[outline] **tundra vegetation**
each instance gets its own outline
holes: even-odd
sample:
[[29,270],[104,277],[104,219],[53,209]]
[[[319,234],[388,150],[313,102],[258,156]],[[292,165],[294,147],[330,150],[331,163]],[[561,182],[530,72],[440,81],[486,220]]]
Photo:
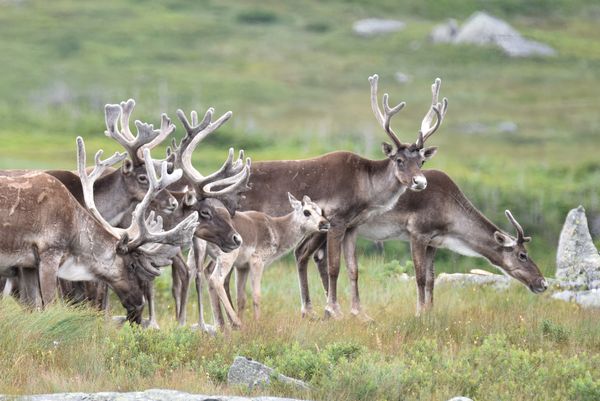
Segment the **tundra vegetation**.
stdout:
[[[431,98],[426,89],[437,75],[443,79],[443,94],[451,99],[450,112],[429,145],[439,147],[438,155],[424,166],[446,171],[480,211],[506,231],[513,232],[503,212],[510,209],[533,240],[528,249],[545,276],[552,277],[560,227],[569,209],[583,203],[592,222],[600,216],[599,116],[597,94],[600,77],[599,7],[594,0],[481,1],[424,1],[409,5],[390,0],[317,2],[267,1],[254,6],[242,1],[163,2],[146,8],[140,1],[83,3],[64,0],[0,2],[0,51],[7,56],[0,65],[0,168],[75,169],[73,137],[84,135],[88,149],[104,148],[107,155],[121,148],[105,138],[102,105],[134,96],[139,102],[136,118],[157,124],[156,116],[179,108],[233,110],[236,116],[215,135],[207,138],[193,155],[199,171],[215,171],[228,147],[244,148],[254,161],[303,158],[341,149],[380,159],[380,141],[387,139],[371,115],[366,77],[377,71],[381,87],[392,93],[391,103],[409,102],[393,126],[402,139],[411,139]],[[106,323],[104,316],[88,308],[56,304],[41,312],[25,312],[13,299],[0,300],[0,393],[19,394],[64,391],[134,390],[159,387],[206,393],[249,393],[225,385],[226,370],[237,354],[251,357],[312,385],[309,394],[280,386],[254,392],[328,400],[382,399],[445,400],[458,394],[478,399],[555,399],[594,400],[600,398],[600,313],[531,293],[518,284],[503,293],[489,288],[438,286],[433,311],[415,318],[416,284],[400,280],[400,272],[414,274],[407,244],[394,241],[385,244],[385,256],[376,254],[369,243],[359,241],[362,303],[376,323],[367,326],[347,313],[341,321],[311,321],[299,317],[297,273],[291,258],[285,258],[264,271],[260,321],[246,320],[242,330],[212,337],[175,324],[168,273],[155,281],[159,332],[126,325],[122,330]],[[507,20],[525,36],[551,45],[559,55],[548,59],[509,59],[494,49],[429,44],[426,37],[433,26],[448,17],[463,19],[482,7]],[[351,34],[352,21],[368,17],[395,17],[407,22],[404,31],[365,39]],[[489,269],[487,262],[442,250],[436,255],[436,272],[464,272],[474,268]],[[315,310],[323,310],[326,301],[316,269],[311,264],[308,276]],[[342,268],[337,293],[343,311],[349,311],[350,286]],[[392,78],[399,70],[412,78],[401,86]],[[123,314],[118,301],[112,300],[113,314]],[[516,123],[517,130],[502,130],[506,121]],[[189,301],[189,317],[197,314],[196,303]]]

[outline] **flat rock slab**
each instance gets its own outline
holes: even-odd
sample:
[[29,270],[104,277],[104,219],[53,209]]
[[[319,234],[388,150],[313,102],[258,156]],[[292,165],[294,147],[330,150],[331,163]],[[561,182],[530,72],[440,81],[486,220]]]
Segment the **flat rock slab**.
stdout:
[[367,37],[384,34],[395,32],[404,29],[405,23],[402,21],[390,19],[367,18],[367,19],[358,20],[353,25],[353,32],[357,35]]
[[446,273],[440,273],[436,279],[435,284],[451,284],[464,286],[465,285],[489,285],[496,289],[503,290],[508,288],[511,284],[511,279],[503,275],[495,274],[481,275],[483,274],[459,273],[454,273],[450,274]]
[[552,298],[565,301],[574,302],[584,308],[600,308],[600,289],[592,289],[594,290],[582,291],[574,291],[568,290],[555,293],[552,296]]
[[144,400],[153,401],[299,401],[294,399],[274,397],[255,397],[251,398],[247,397],[227,396],[212,396],[188,393],[172,390],[164,390],[152,389],[147,391],[126,393],[114,392],[88,393],[61,393],[23,396],[16,397],[12,396],[0,396],[1,401],[10,401],[14,400],[23,401],[140,401]]
[[241,356],[237,356],[234,361],[228,372],[227,381],[227,385],[239,385],[246,386],[251,389],[257,386],[262,387],[269,385],[273,379],[283,383],[293,386],[300,389],[309,389],[309,385],[300,380],[294,379],[278,373],[272,368],[251,359]]

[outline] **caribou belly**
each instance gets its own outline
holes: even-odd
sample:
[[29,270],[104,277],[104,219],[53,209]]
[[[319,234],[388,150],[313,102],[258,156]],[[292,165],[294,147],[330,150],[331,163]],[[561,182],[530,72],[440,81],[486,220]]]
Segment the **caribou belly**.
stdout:
[[71,281],[94,281],[96,278],[89,269],[89,267],[83,264],[78,263],[77,259],[71,256],[72,257],[68,257],[60,267],[57,274],[59,278]]

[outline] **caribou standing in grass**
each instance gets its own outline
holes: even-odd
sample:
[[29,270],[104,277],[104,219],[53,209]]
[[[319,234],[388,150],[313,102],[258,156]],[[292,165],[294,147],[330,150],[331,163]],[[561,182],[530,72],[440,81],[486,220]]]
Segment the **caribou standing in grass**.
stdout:
[[[295,251],[299,275],[303,316],[313,314],[311,301],[308,290],[307,267],[310,256],[326,242],[328,284],[326,314],[337,319],[342,315],[337,298],[337,279],[339,274],[340,258],[343,243],[353,236],[358,227],[366,221],[391,209],[405,191],[418,192],[428,187],[427,179],[420,169],[423,163],[435,155],[436,147],[424,147],[425,141],[440,127],[447,110],[447,99],[438,102],[441,81],[437,78],[432,86],[432,103],[422,122],[416,142],[411,144],[401,142],[390,126],[391,118],[405,106],[404,101],[393,108],[389,107],[387,93],[383,97],[383,112],[379,106],[377,97],[378,75],[369,78],[371,86],[371,106],[377,119],[395,146],[384,142],[382,148],[386,160],[369,160],[353,153],[340,151],[304,160],[254,162],[250,182],[251,189],[242,201],[240,210],[258,210],[274,216],[281,215],[287,203],[286,191],[298,196],[305,194],[322,207],[331,226],[327,233],[317,233],[304,240]],[[351,272],[352,290],[358,292],[356,272]],[[352,314],[364,316],[362,311],[353,305]]]
[[[508,210],[504,212],[516,231],[516,238],[502,231],[473,206],[460,189],[445,173],[435,170],[422,171],[430,185],[421,192],[408,192],[400,197],[393,209],[366,221],[344,243],[344,251],[346,263],[351,276],[357,274],[358,268],[356,254],[356,237],[361,236],[371,240],[382,241],[397,239],[409,241],[415,271],[418,294],[416,313],[418,315],[432,308],[435,273],[434,266],[434,259],[437,248],[447,248],[462,255],[480,257],[484,258],[507,275],[516,279],[527,286],[534,293],[544,292],[547,288],[547,283],[536,264],[529,256],[524,244],[532,239],[526,236],[521,226]],[[316,260],[325,290],[328,290],[326,254],[317,254]],[[357,287],[352,287],[352,300],[353,308],[360,309],[360,304]]]
[[[219,328],[223,328],[225,322],[220,308],[222,304],[233,326],[239,329],[246,300],[245,287],[249,274],[251,281],[254,312],[255,319],[259,319],[260,315],[261,281],[263,272],[265,268],[295,247],[306,235],[318,232],[326,232],[329,228],[329,222],[323,215],[321,208],[306,195],[300,201],[288,192],[289,202],[292,207],[292,212],[280,217],[272,217],[264,213],[255,211],[237,212],[233,218],[233,225],[243,238],[243,243],[241,247],[229,253],[224,253],[210,243],[207,248],[207,253],[213,260],[214,266],[206,268],[211,272],[209,280],[210,297],[215,321]],[[237,273],[237,315],[233,308],[225,288],[224,283],[235,266]]]
[[57,277],[72,280],[104,280],[116,292],[127,312],[127,320],[140,324],[144,300],[141,288],[143,282],[152,279],[160,273],[158,267],[164,264],[184,244],[190,241],[197,224],[198,216],[194,213],[169,231],[163,231],[160,219],[155,220],[152,213],[146,218],[146,213],[152,198],[168,185],[181,177],[181,170],[168,174],[166,162],[162,166],[160,180],[156,177],[148,148],[144,152],[149,187],[145,196],[134,210],[130,227],[126,229],[118,229],[108,223],[101,215],[95,206],[93,189],[95,181],[108,166],[124,159],[125,155],[117,154],[105,161],[100,160],[101,150],[96,155],[96,167],[89,175],[85,170],[85,151],[83,139],[77,138],[78,166],[86,208],[82,207],[64,185],[53,176],[39,172],[33,172],[13,177],[0,177],[0,216],[2,223],[0,227],[0,274],[5,275],[13,273],[16,268],[37,270],[42,301],[45,306],[55,297]]

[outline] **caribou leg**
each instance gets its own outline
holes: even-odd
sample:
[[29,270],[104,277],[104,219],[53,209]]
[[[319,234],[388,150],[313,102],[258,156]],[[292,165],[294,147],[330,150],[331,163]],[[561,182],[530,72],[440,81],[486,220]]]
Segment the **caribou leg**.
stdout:
[[57,252],[45,252],[39,255],[40,259],[38,270],[39,278],[40,290],[43,306],[47,306],[55,300],[58,284],[58,279],[57,275],[62,254]]
[[325,313],[326,317],[330,317],[336,319],[340,319],[343,315],[337,299],[337,280],[339,275],[340,263],[342,247],[342,243],[346,229],[347,228],[338,226],[336,227],[331,227],[327,234],[327,253],[328,263],[329,285],[327,304],[325,308]]
[[19,299],[23,304],[36,309],[41,309],[43,306],[41,295],[38,270],[31,268],[18,268],[18,275],[19,273],[18,285]]
[[241,323],[227,296],[227,294],[224,288],[224,282],[226,277],[230,272],[239,253],[239,247],[238,249],[225,254],[226,253],[221,254],[217,259],[215,268],[209,279],[209,291],[213,294],[211,297],[211,301],[216,322],[222,329],[224,325],[224,321],[220,315],[214,312],[221,309],[220,308],[219,300],[223,306],[234,328],[241,328]]
[[264,270],[264,263],[259,257],[253,257],[250,263],[250,274],[252,289],[253,302],[254,312],[254,316],[255,320],[260,320],[260,312],[261,290],[261,283],[262,277]]
[[327,250],[326,252],[327,246],[324,241],[320,248],[314,253],[313,258],[314,261],[317,266],[323,287],[326,298],[328,293],[329,285],[329,277],[327,269]]
[[427,301],[426,288],[428,281],[430,281],[431,289],[433,290],[433,269],[428,279],[428,266],[430,262],[432,265],[433,258],[436,249],[428,246],[426,241],[412,237],[410,241],[411,253],[415,270],[418,297],[417,304],[416,315],[419,316],[428,310],[430,306]]
[[305,238],[295,250],[295,255],[297,266],[301,296],[301,311],[302,317],[317,318],[312,308],[308,285],[307,268],[310,257],[326,240],[326,234],[322,233],[317,233]]
[[[236,282],[237,304],[237,310],[239,318],[243,321],[243,315],[245,310],[246,302],[246,293],[245,289],[250,270],[249,268],[245,267],[236,269]],[[226,282],[225,288],[227,289],[228,286]]]
[[178,322],[179,326],[184,326],[186,321],[186,306],[188,298],[189,289],[189,285],[191,277],[191,270],[185,262],[181,252],[173,258],[171,271],[172,275],[172,295],[175,301],[176,318]]
[[155,300],[154,286],[152,281],[144,282],[143,287],[144,296],[148,305],[148,309],[149,317],[148,321],[143,324],[144,328],[156,329],[160,329],[160,328],[156,319]]
[[428,311],[433,307],[433,292],[434,288],[435,276],[434,260],[437,248],[429,246],[427,248],[425,264],[426,262],[426,275],[425,298],[425,306]]
[[358,265],[356,255],[357,228],[353,228],[346,232],[343,242],[343,248],[346,265],[351,286],[351,294],[352,298],[351,303],[351,314],[357,317],[362,321],[367,322],[371,322],[374,320],[365,313],[361,306],[358,285]]

